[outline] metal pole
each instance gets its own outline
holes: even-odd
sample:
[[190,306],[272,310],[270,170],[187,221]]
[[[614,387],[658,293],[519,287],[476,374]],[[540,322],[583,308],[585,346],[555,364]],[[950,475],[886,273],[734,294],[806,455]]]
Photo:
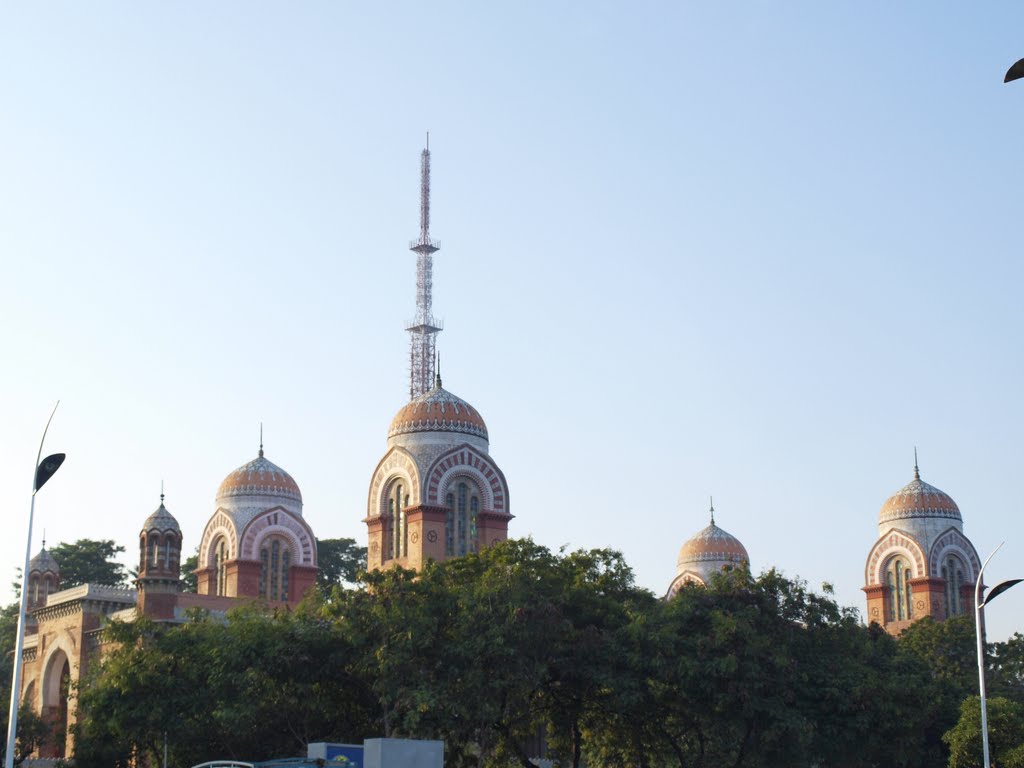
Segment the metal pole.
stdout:
[[36,480],[44,442],[49,427],[58,405],[58,400],[48,420],[40,443],[36,461],[33,467],[33,479],[26,549],[22,575],[21,596],[16,644],[13,664],[14,668],[9,709],[9,720],[6,749],[5,768],[13,768],[15,743],[22,668],[22,658],[24,642],[24,630],[27,602],[29,566],[34,514],[34,504],[37,491]]
[[985,675],[983,639],[982,630],[982,618],[983,604],[980,594],[984,571],[992,558],[1005,542],[1003,542],[991,553],[982,566],[977,579],[975,589],[975,607],[980,699],[981,727],[983,747],[983,764],[984,768],[990,768],[988,735],[987,730],[987,717]]

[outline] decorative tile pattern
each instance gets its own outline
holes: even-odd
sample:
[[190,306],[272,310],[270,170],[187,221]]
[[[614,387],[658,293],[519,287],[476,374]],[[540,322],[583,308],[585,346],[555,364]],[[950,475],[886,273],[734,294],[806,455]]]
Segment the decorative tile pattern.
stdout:
[[951,496],[916,477],[912,481],[891,496],[883,505],[879,514],[879,525],[910,518],[946,518],[958,521],[962,520],[960,511]]
[[450,432],[473,435],[488,440],[487,429],[481,415],[470,404],[439,386],[435,386],[432,390],[414,399],[400,410],[393,419],[389,430],[388,437],[419,432]]
[[260,495],[281,497],[301,503],[302,499],[300,490],[296,481],[286,472],[261,455],[229,474],[222,483],[217,494],[217,501],[234,497]]
[[170,531],[181,533],[180,527],[177,521],[166,508],[162,501],[160,506],[147,518],[143,525],[142,532],[159,531],[163,532]]

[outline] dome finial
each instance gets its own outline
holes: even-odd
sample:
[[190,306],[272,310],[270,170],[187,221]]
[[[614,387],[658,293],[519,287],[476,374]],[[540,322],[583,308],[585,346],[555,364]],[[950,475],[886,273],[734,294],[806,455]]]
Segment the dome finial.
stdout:
[[42,550],[44,550],[45,552],[46,546],[46,532],[44,527],[43,531],[42,542]]
[[709,496],[710,506],[710,520],[711,526],[715,524],[714,514],[713,499],[714,498]]
[[165,497],[164,490],[164,481],[165,480],[161,479],[161,485],[160,500],[161,506],[164,506],[164,501]]
[[915,480],[920,480],[920,475],[919,471],[917,449],[915,445],[914,450],[914,476]]
[[260,439],[258,457],[264,457],[263,440],[263,424],[264,423],[260,422]]
[[435,388],[442,388],[442,382],[440,370],[440,356],[438,351],[435,351]]

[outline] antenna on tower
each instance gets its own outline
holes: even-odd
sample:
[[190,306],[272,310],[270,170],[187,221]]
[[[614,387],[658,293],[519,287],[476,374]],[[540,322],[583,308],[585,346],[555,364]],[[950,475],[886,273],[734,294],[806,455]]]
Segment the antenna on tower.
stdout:
[[426,148],[421,152],[420,219],[420,237],[410,243],[410,250],[417,254],[416,269],[416,315],[406,328],[410,335],[410,400],[432,390],[434,382],[435,356],[435,336],[443,329],[432,313],[432,255],[440,249],[440,244],[430,238],[430,156],[428,131]]

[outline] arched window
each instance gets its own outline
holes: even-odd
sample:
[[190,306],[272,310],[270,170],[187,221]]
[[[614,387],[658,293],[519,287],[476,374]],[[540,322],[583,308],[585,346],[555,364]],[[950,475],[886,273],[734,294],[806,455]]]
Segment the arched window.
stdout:
[[457,484],[455,494],[449,493],[446,498],[448,509],[446,520],[446,552],[449,556],[462,555],[478,551],[478,530],[477,523],[480,506],[478,490],[474,485],[462,481]]
[[446,499],[447,512],[446,515],[446,556],[452,556],[455,554],[455,536],[454,531],[455,499],[454,494],[448,493]]
[[957,558],[950,556],[942,567],[942,576],[946,582],[945,593],[946,611],[948,616],[960,615],[963,611],[961,591],[964,581],[964,571],[962,563]]
[[389,510],[391,510],[394,527],[394,532],[392,550],[392,555],[397,558],[408,556],[408,527],[405,508],[408,504],[408,496],[404,491],[404,486],[399,482],[393,486],[389,495]]
[[478,551],[478,529],[477,524],[479,509],[479,500],[477,496],[473,495],[470,500],[470,520],[469,531],[470,551],[474,552]]
[[159,565],[159,559],[160,535],[155,533],[152,537],[152,542],[150,560],[149,564],[151,568],[157,568]]
[[140,572],[144,570],[146,566],[146,559],[148,550],[147,545],[147,538],[145,534],[140,535],[140,553],[139,570]]
[[389,560],[393,558],[395,537],[394,534],[394,529],[396,522],[396,507],[393,496],[389,494],[387,505],[387,510],[382,531],[383,537],[382,555],[384,560]]
[[913,605],[912,586],[910,582],[912,575],[906,560],[899,558],[895,558],[889,563],[886,573],[886,583],[888,590],[888,612],[890,621],[901,621],[913,618]]
[[169,534],[165,535],[164,562],[163,567],[167,570],[171,570],[172,566],[171,561],[171,542],[172,536]]
[[282,538],[275,535],[264,540],[261,545],[260,554],[261,570],[259,584],[259,596],[274,601],[285,601],[289,599],[289,575],[291,564],[291,552],[289,544]]
[[225,538],[221,537],[215,544],[213,561],[214,570],[212,587],[209,593],[221,596],[226,596],[226,564],[228,556],[228,552]]

